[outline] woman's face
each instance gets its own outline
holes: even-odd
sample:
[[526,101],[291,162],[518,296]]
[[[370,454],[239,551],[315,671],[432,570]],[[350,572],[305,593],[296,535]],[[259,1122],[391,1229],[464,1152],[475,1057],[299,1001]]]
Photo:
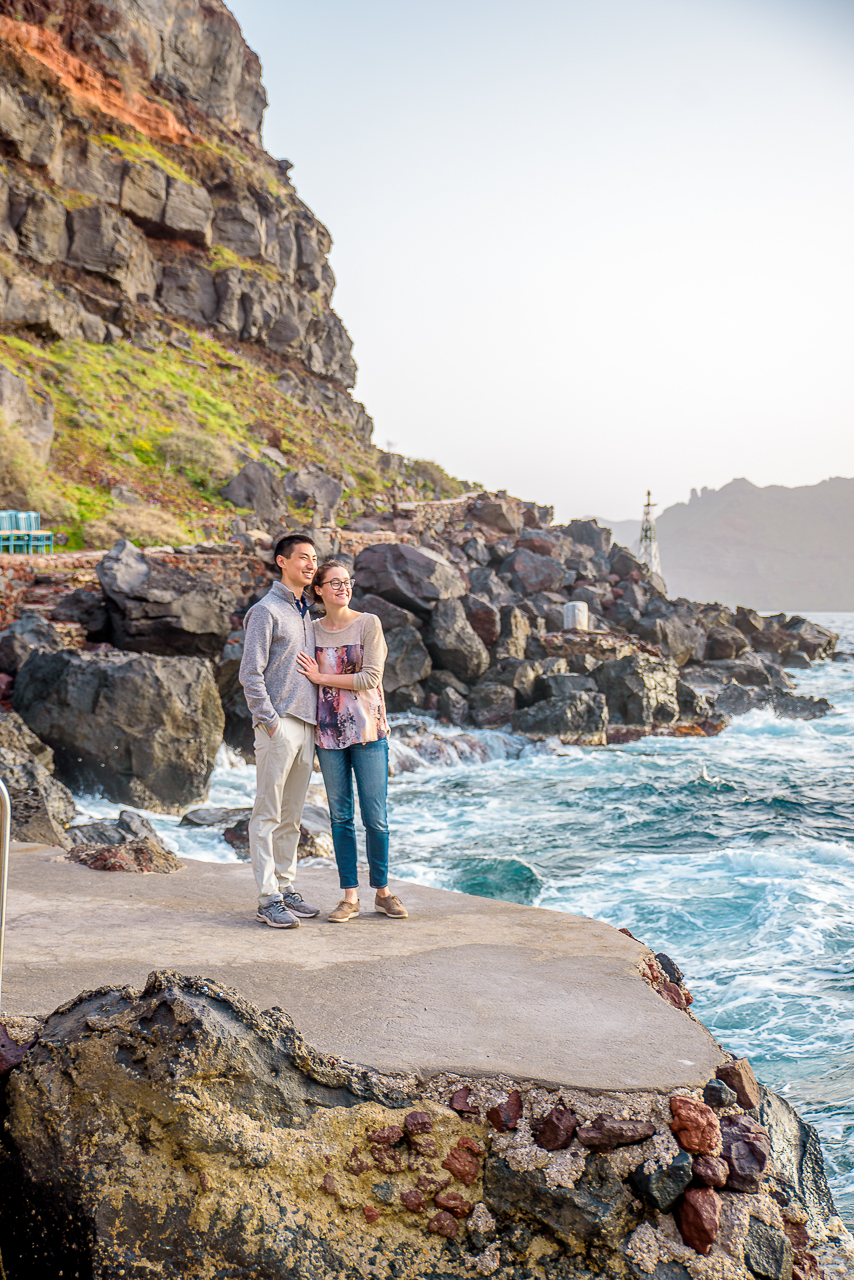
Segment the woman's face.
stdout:
[[331,604],[348,605],[352,594],[352,582],[349,571],[344,565],[335,565],[325,571],[323,583],[318,586],[317,590],[323,603],[328,606]]

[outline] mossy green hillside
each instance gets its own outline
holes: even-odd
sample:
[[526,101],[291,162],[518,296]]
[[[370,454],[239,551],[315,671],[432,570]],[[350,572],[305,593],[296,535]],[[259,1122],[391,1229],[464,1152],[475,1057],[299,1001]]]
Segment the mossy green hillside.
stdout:
[[[345,493],[360,504],[369,500],[382,507],[391,482],[377,470],[378,450],[353,439],[345,424],[311,413],[275,388],[277,372],[209,336],[172,326],[171,335],[149,351],[126,342],[100,346],[80,341],[43,345],[10,335],[0,336],[0,362],[26,378],[34,392],[50,395],[55,407],[55,438],[48,471],[34,492],[31,481],[27,490],[56,530],[67,533],[70,547],[99,544],[104,536],[103,522],[123,513],[130,535],[143,542],[169,541],[158,527],[156,511],[169,518],[169,528],[199,537],[204,524],[226,534],[237,510],[220,496],[219,490],[249,456],[277,465],[260,452],[266,445],[278,449],[291,467],[313,463],[340,477],[345,474],[356,481]],[[414,471],[408,481],[419,491],[455,492],[453,481],[431,465],[429,482]],[[120,487],[149,507],[148,517],[111,494]]]

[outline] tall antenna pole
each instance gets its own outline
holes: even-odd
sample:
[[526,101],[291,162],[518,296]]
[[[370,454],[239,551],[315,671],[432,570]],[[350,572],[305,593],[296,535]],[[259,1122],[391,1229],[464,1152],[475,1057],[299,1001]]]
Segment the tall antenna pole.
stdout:
[[662,577],[660,554],[657,539],[653,510],[656,505],[651,502],[651,494],[648,489],[646,503],[644,507],[643,518],[639,543],[639,558],[646,564],[650,571]]

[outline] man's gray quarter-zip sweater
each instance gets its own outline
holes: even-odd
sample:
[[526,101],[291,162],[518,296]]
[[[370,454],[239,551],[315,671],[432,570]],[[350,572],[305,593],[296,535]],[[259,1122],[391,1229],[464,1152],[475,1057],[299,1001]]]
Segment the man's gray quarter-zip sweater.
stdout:
[[279,716],[290,715],[312,725],[317,723],[317,689],[299,669],[297,656],[301,651],[314,657],[314,638],[312,622],[306,606],[304,612],[292,591],[281,582],[275,582],[265,597],[249,610],[245,618],[245,641],[239,676],[254,724],[275,724]]

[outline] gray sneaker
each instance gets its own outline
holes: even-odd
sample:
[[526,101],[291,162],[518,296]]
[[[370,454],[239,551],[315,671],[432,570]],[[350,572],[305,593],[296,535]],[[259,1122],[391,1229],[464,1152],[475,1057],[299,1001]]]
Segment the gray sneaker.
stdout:
[[281,900],[275,900],[266,906],[259,906],[257,910],[255,920],[274,928],[292,928],[299,927],[299,921],[294,914],[287,910]]
[[320,909],[305,903],[301,895],[295,891],[283,892],[283,901],[285,905],[293,915],[305,918],[312,918],[320,915]]

